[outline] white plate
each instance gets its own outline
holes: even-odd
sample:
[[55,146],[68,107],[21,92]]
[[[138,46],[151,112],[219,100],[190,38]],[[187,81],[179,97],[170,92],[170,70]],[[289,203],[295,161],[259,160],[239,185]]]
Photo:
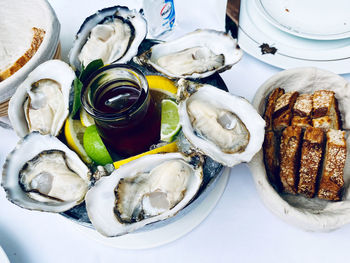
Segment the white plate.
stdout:
[[3,263],[10,263],[10,262],[6,254],[0,245],[0,262]]
[[117,248],[126,249],[143,249],[157,247],[173,241],[183,236],[192,230],[204,220],[214,208],[222,195],[226,187],[230,170],[229,168],[225,168],[220,177],[213,188],[203,200],[201,200],[200,204],[193,209],[181,218],[173,222],[162,227],[143,232],[132,233],[118,237],[108,238],[103,236],[93,229],[76,224],[75,224],[83,233],[92,238],[107,245]]
[[[297,67],[308,67],[310,66],[322,68],[341,74],[350,72],[350,39],[332,40],[325,41],[300,38],[282,31],[270,24],[259,11],[255,1],[242,1],[240,13],[240,22],[238,36],[238,43],[242,49],[251,55],[267,63],[277,67],[285,69]],[[270,46],[277,48],[277,52],[274,55],[270,54],[262,54],[260,46],[265,42]]]
[[350,0],[335,0],[331,1],[327,0],[308,0],[304,1],[300,0],[256,0],[259,10],[271,24],[288,33],[307,38],[327,40],[347,38],[350,37],[350,17],[349,13],[350,7]]

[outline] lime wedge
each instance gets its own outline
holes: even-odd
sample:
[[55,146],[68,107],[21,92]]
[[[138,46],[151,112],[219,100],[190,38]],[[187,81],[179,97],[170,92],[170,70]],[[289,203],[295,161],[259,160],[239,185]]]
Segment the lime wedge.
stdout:
[[83,139],[83,145],[86,152],[89,157],[96,163],[100,165],[104,165],[110,163],[114,162],[113,161],[100,136],[97,131],[96,125],[92,125],[88,127],[87,127],[84,134]]
[[176,136],[180,130],[181,128],[179,121],[178,106],[173,100],[168,99],[164,99],[162,102],[161,107],[161,133],[160,137],[162,141],[170,142],[173,141]]

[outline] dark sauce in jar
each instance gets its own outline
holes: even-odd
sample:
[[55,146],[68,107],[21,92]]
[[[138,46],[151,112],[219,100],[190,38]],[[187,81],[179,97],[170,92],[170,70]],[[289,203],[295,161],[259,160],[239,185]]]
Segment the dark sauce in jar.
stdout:
[[112,113],[116,117],[110,121],[95,119],[96,124],[98,131],[106,146],[110,150],[120,157],[123,158],[138,154],[149,150],[150,146],[158,142],[160,138],[160,127],[161,115],[160,110],[155,104],[149,93],[146,94],[145,90],[140,87],[136,82],[129,80],[113,80],[103,84],[97,89],[93,97],[93,104],[95,109],[107,116]]
[[107,83],[100,87],[97,91],[94,98],[94,105],[96,109],[102,112],[107,113],[121,113],[128,110],[135,105],[138,100],[144,100],[146,95],[145,93],[135,82],[126,80],[115,80]]

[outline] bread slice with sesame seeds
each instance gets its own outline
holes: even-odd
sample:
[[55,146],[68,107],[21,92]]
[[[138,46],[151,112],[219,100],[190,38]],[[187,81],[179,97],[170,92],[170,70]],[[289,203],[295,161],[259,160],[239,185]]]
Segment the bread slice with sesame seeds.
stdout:
[[297,98],[299,94],[298,92],[287,92],[278,98],[276,102],[273,114],[273,127],[274,131],[279,132],[280,132],[285,128],[290,125],[293,114],[292,113],[292,109]]
[[303,138],[301,153],[300,167],[299,172],[299,176],[298,193],[306,196],[310,198],[314,197],[316,190],[316,185],[322,162],[323,147],[324,139],[324,133],[322,129],[318,128],[308,127],[305,131]]
[[330,129],[334,129],[339,130],[342,126],[340,114],[338,107],[338,103],[336,99],[333,91],[327,90],[316,90],[313,95],[312,122],[313,126],[321,128],[327,131]]
[[281,141],[280,146],[280,171],[279,173],[282,186],[284,192],[295,194],[297,193],[297,189],[299,177],[300,153],[300,148],[302,139],[302,128],[299,126],[288,126],[282,133]]
[[295,103],[293,107],[293,117],[291,121],[291,125],[300,126],[305,129],[306,128],[311,126],[311,122],[312,104],[312,100],[313,96],[310,94],[300,94],[297,98]]
[[273,117],[272,117],[274,112],[276,101],[277,103],[278,98],[282,96],[285,92],[284,90],[280,88],[277,88],[273,90],[268,98],[266,105],[264,116],[264,117],[266,124],[265,129],[266,131],[270,131],[273,130]]
[[343,176],[346,158],[347,153],[347,149],[345,137],[345,131],[331,129],[326,133],[327,139],[323,163],[322,176],[320,182],[318,193],[318,197],[321,199],[331,200],[335,201],[341,199],[341,191],[344,184],[344,180]]

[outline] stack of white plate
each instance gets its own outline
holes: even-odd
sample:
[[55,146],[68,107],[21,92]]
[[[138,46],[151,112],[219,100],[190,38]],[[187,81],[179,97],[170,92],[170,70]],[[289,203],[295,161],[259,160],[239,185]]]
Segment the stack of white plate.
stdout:
[[[305,66],[312,66],[327,69],[339,74],[350,73],[350,0],[309,0],[305,1],[297,0],[242,0],[241,5],[239,24],[238,41],[241,48],[251,55],[271,65],[284,69]],[[271,51],[266,54],[264,51]]]

